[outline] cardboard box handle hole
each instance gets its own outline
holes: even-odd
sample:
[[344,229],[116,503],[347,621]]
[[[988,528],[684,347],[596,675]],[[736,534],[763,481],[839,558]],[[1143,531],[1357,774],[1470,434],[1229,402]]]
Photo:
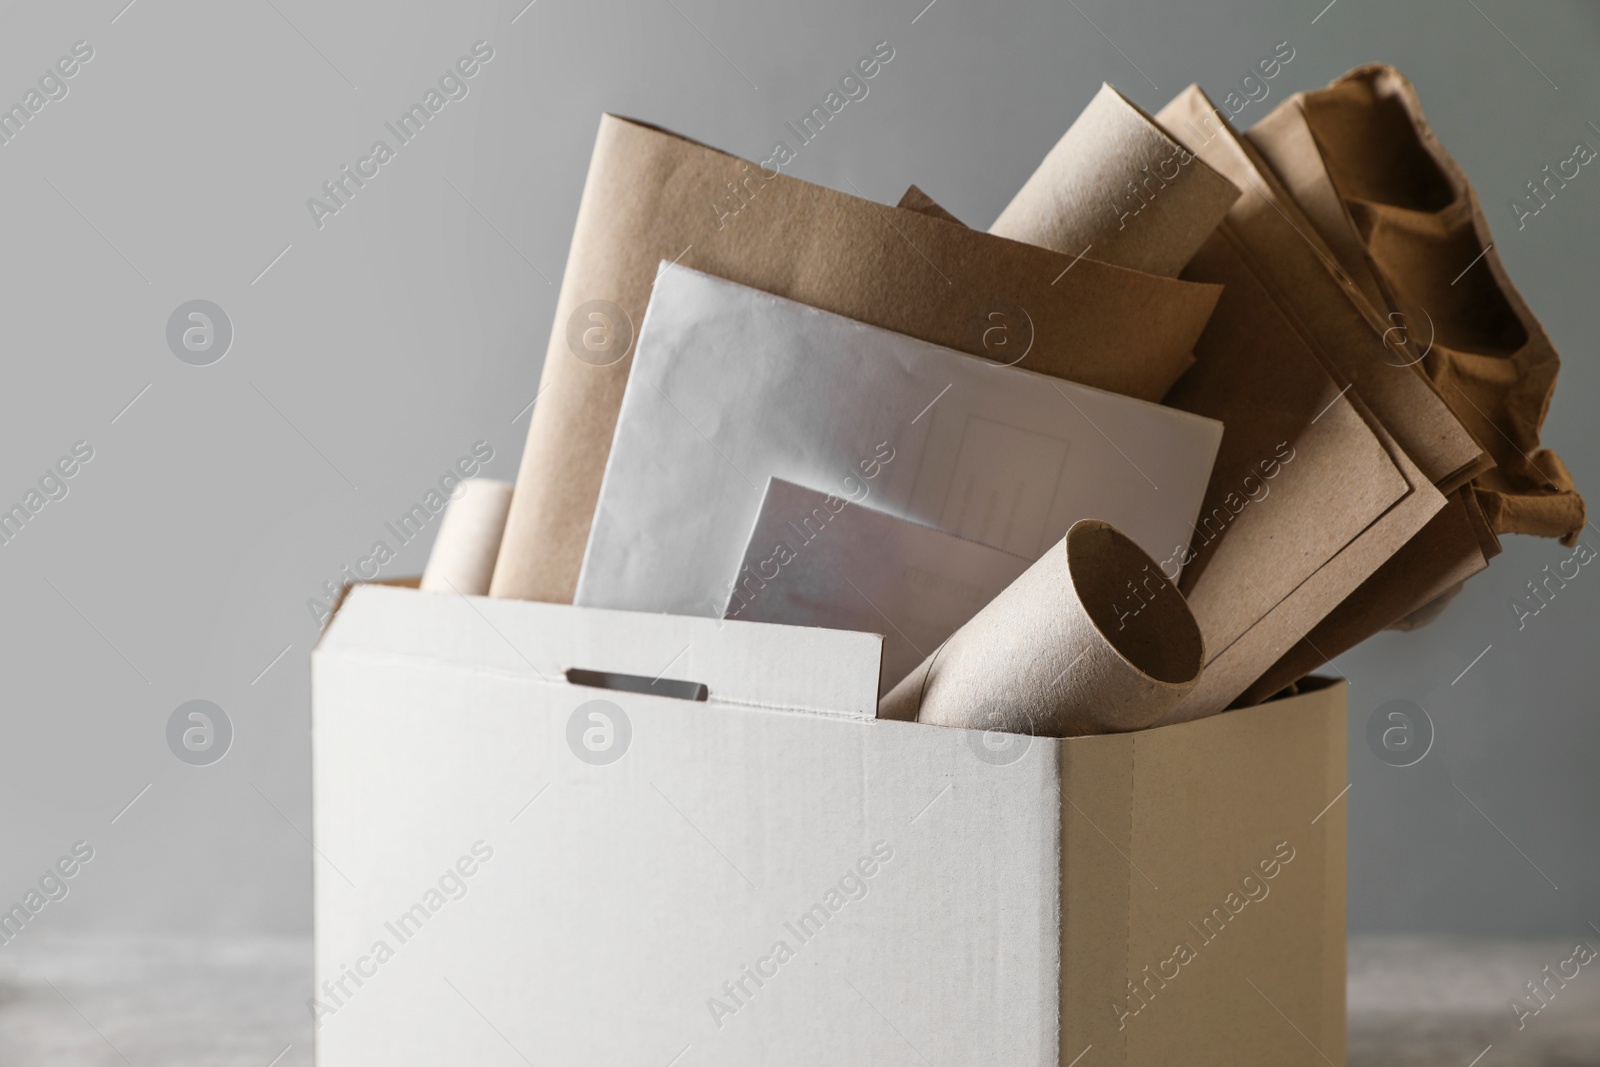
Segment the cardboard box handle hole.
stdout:
[[655,678],[616,672],[593,671],[571,667],[565,673],[566,680],[571,684],[595,688],[660,696],[689,701],[707,701],[709,692],[706,684],[677,679]]

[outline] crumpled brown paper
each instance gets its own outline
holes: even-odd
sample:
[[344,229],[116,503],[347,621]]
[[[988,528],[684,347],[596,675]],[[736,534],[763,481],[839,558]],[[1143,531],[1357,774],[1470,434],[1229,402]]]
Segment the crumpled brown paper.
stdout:
[[1352,279],[1423,352],[1421,366],[1452,409],[1497,464],[1473,479],[1479,501],[1495,531],[1557,537],[1571,545],[1586,522],[1585,507],[1563,462],[1537,440],[1558,375],[1559,360],[1552,343],[1506,274],[1481,206],[1465,174],[1429,128],[1413,85],[1393,67],[1369,64],[1342,77],[1327,88],[1290,97],[1252,129],[1249,138],[1281,176]]

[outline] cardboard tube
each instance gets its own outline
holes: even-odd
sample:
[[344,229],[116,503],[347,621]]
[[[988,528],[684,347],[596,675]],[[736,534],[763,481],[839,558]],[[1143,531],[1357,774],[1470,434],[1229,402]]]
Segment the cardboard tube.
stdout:
[[1131,540],[1103,521],[1084,519],[1074,524],[1063,539],[943,644],[879,703],[879,716],[956,727],[1063,737],[1138,729],[1155,723],[1195,686],[1205,657],[1201,632],[1183,597],[1163,576],[1159,566]]
[[420,588],[425,591],[456,592],[466,595],[487,595],[510,504],[513,486],[509,482],[477,478],[462,482],[460,494],[449,503],[421,580]]
[[1170,136],[1154,119],[1109,86],[1105,85],[1064,135],[991,227],[991,234],[1106,263],[1170,277],[1176,277],[1227,214],[1240,192],[1232,183]]

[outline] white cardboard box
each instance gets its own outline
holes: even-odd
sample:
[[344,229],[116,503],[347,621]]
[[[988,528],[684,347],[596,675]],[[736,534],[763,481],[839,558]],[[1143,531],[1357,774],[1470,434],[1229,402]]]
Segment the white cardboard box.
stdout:
[[[873,635],[443,595],[369,585],[353,590],[313,655],[317,1062],[324,1067],[418,1064],[871,1065],[1344,1064],[1345,816],[1345,704],[1343,684],[1200,721],[1130,734],[1057,741],[873,719],[880,639]],[[690,700],[571,684],[571,668],[703,683],[707,700]]]

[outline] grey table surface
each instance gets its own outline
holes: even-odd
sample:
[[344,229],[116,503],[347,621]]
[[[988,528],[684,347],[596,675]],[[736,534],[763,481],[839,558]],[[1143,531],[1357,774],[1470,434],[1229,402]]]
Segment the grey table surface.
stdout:
[[[69,1064],[84,1067],[302,1067],[312,1062],[309,997],[311,958],[310,939],[216,939],[24,936],[0,948],[0,1064],[10,1067]],[[1567,958],[1573,946],[1564,943],[1483,941],[1413,937],[1358,937],[1351,941],[1349,960],[1350,1067],[1449,1065],[1456,1067],[1589,1067],[1600,1063],[1600,979],[1584,971],[1521,1029],[1508,1002],[1541,968]]]

